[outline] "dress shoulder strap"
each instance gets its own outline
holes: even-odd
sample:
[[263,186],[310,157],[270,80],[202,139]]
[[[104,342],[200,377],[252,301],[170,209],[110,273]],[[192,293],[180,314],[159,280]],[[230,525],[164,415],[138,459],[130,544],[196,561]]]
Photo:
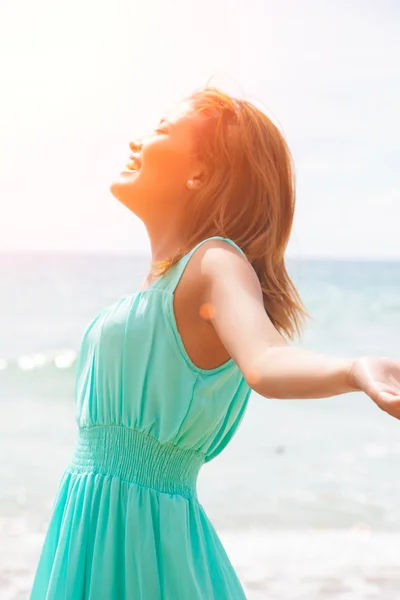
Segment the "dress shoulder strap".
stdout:
[[246,258],[247,258],[243,250],[233,241],[231,239],[220,236],[213,236],[202,240],[176,263],[171,268],[169,272],[167,272],[167,280],[162,287],[174,293],[174,291],[189,261],[191,257],[202,244],[208,241],[213,240],[219,240],[224,241],[230,244],[234,247]]

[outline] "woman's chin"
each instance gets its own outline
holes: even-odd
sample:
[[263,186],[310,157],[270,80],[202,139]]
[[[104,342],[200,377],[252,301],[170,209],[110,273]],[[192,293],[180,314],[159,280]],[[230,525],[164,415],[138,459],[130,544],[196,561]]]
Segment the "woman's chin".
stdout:
[[115,180],[110,184],[109,189],[111,193],[115,198],[119,199],[119,198],[121,191],[121,184],[116,180]]
[[129,202],[129,200],[132,196],[132,192],[125,187],[119,180],[114,180],[109,187],[111,194],[119,201],[125,205]]
[[136,207],[138,203],[138,199],[139,195],[135,185],[130,184],[128,186],[126,181],[121,181],[121,179],[115,179],[109,187],[111,193],[120,203],[126,207],[135,214],[137,214]]
[[127,172],[123,172],[115,179],[114,179],[110,185],[109,190],[117,199],[122,200],[122,197],[126,197],[132,195],[132,192],[135,186],[134,183],[137,178],[137,173],[135,172],[131,173]]

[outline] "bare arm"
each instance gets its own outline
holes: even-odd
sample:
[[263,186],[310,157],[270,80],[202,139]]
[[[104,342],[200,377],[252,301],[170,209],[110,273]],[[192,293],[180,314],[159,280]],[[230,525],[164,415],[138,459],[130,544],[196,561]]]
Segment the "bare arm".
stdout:
[[246,378],[251,388],[261,395],[281,399],[302,399],[325,398],[358,390],[351,382],[351,370],[353,363],[353,359],[339,357],[316,353],[299,347],[287,346],[283,347],[269,347],[249,369]]
[[[203,302],[212,306],[210,321],[228,352],[238,365],[250,387],[262,396],[281,399],[324,398],[359,390],[365,391],[378,403],[378,393],[390,392],[398,403],[395,408],[399,415],[400,401],[400,363],[386,359],[377,359],[365,369],[357,362],[365,359],[344,358],[317,353],[289,345],[274,327],[264,308],[260,284],[251,264],[234,249],[228,248],[226,243],[220,242],[208,248],[204,254],[201,265],[204,284]],[[395,387],[388,385],[388,375],[384,375],[390,366]],[[381,385],[378,390],[377,376]]]

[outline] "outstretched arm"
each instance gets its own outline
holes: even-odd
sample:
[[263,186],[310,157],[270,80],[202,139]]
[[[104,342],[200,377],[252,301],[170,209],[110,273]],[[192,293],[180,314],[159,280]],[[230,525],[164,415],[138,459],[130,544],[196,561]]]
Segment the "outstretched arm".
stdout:
[[365,391],[383,410],[400,419],[400,361],[377,357],[344,358],[317,353],[288,344],[273,325],[265,310],[259,281],[251,265],[239,253],[221,242],[206,249],[202,258],[201,267],[204,283],[203,302],[210,305],[209,318],[224,346],[238,365],[250,387],[262,396],[280,399],[324,398],[355,391]]

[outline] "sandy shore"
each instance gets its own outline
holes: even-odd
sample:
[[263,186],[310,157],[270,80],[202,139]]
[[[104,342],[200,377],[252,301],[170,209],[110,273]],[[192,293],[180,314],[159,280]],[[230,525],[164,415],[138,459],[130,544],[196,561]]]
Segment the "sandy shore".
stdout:
[[258,532],[238,534],[222,534],[221,538],[224,543],[245,587],[249,600],[400,600],[400,533],[373,533],[361,529],[349,531]]
[[[283,531],[221,532],[220,536],[245,588],[249,600],[400,600],[400,533],[374,533],[361,529],[350,531]],[[15,518],[0,520],[1,545],[0,550],[0,600],[27,600],[44,536],[43,531],[35,531],[31,522],[29,528],[24,520]]]

